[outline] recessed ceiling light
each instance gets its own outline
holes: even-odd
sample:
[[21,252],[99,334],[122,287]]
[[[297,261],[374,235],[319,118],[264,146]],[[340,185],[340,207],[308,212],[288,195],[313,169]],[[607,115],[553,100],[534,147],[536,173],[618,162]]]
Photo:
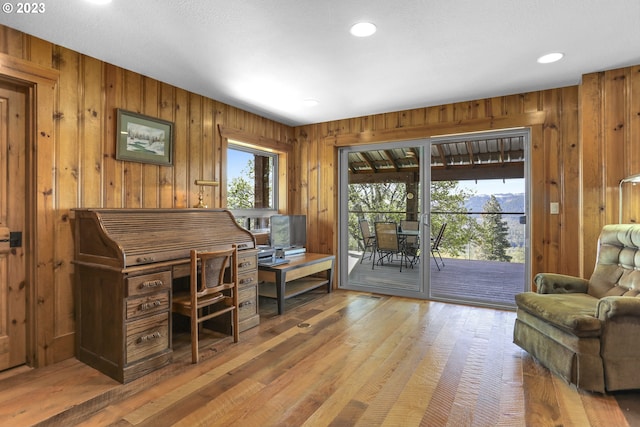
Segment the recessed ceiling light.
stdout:
[[550,53],[542,56],[537,59],[537,62],[542,64],[546,64],[551,63],[558,61],[563,58],[564,54],[562,53],[557,52],[555,53]]
[[361,22],[353,25],[350,30],[351,34],[357,37],[367,37],[373,35],[376,31],[376,27],[373,23],[365,22]]
[[303,106],[308,107],[314,107],[318,105],[319,103],[320,102],[316,99],[312,98],[307,98],[302,101]]

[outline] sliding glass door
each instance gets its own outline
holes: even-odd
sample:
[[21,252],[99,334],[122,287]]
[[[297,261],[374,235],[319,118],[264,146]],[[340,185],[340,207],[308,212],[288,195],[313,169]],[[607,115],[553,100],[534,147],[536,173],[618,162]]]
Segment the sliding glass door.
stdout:
[[528,227],[527,156],[529,141],[529,132],[526,128],[502,131],[456,135],[430,139],[431,156],[430,211],[431,229],[434,235],[428,292],[429,299],[505,308],[515,307],[514,295],[525,290],[529,273]]
[[428,205],[428,194],[423,194],[424,182],[429,182],[421,160],[429,141],[414,141],[410,142],[339,149],[340,173],[340,248],[341,260],[340,283],[343,288],[376,293],[423,298],[427,297],[425,272],[423,266],[424,260],[429,263],[429,227],[425,227],[424,206]]
[[340,284],[342,288],[377,293],[508,308],[514,307],[514,294],[525,289],[529,269],[528,232],[527,154],[529,145],[529,133],[526,128],[487,133],[478,133],[404,142],[340,148],[339,152],[340,214],[339,232]]

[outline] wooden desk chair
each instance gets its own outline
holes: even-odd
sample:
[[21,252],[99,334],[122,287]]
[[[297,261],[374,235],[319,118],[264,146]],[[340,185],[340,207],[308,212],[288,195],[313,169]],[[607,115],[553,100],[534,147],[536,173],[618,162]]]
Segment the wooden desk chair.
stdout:
[[[198,345],[198,332],[203,322],[230,312],[232,320],[232,333],[234,342],[238,342],[239,336],[238,292],[237,283],[238,272],[237,257],[237,249],[234,244],[233,249],[220,251],[201,251],[191,250],[190,255],[191,264],[190,287],[190,292],[178,293],[173,296],[172,312],[190,317],[191,327],[192,363],[198,363],[199,358]],[[225,280],[225,273],[228,266],[231,273]]]

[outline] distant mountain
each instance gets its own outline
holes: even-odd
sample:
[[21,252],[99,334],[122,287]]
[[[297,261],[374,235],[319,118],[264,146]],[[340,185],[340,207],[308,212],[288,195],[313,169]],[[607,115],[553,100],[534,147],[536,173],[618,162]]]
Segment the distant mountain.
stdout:
[[[494,195],[499,202],[503,212],[512,212],[523,213],[525,210],[525,204],[524,193],[515,194],[511,193],[504,194],[496,194]],[[486,203],[490,199],[490,195],[486,195],[476,195],[471,197],[466,204],[466,208],[473,213],[479,213],[483,212],[483,208]]]
[[[507,194],[495,194],[496,199],[499,201],[503,214],[503,219],[506,223],[509,229],[508,239],[512,247],[522,247],[524,244],[524,228],[520,221],[520,217],[525,213],[525,202],[524,193],[515,194],[509,193]],[[477,195],[472,197],[467,201],[466,206],[469,211],[473,213],[473,217],[480,221],[481,213],[486,202],[490,199],[490,195]]]

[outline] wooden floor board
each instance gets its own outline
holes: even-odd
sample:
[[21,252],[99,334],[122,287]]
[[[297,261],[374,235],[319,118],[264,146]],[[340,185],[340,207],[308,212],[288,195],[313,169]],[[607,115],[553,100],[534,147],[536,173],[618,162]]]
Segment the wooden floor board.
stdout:
[[73,358],[45,368],[0,375],[0,425],[17,427],[35,425],[64,426],[373,426],[580,426],[626,427],[637,424],[640,392],[604,395],[580,391],[559,379],[511,342],[515,312],[344,291],[330,293],[317,292],[313,299],[289,300],[285,315],[266,314],[259,326],[241,334],[240,343],[208,336],[202,340],[203,356],[200,364],[191,365],[188,335],[177,331],[174,341],[174,360],[170,365],[123,386]]
[[[379,394],[382,387],[392,376],[402,362],[406,360],[407,353],[398,351],[406,346],[403,341],[414,341],[411,334],[420,318],[415,315],[415,310],[405,310],[401,313],[397,310],[392,310],[389,316],[385,318],[382,329],[385,334],[379,335],[379,339],[371,340],[377,334],[365,333],[362,337],[368,337],[369,344],[366,348],[360,345],[361,353],[365,355],[364,359],[358,364],[354,364],[351,356],[347,362],[355,367],[350,374],[336,390],[325,399],[321,407],[305,421],[305,425],[310,426],[330,424],[334,417],[338,419],[344,419],[346,412],[358,414],[358,418],[352,418],[352,423],[359,418],[371,406],[381,411],[380,405],[364,405],[364,401],[369,402]],[[364,330],[375,329],[365,323]],[[355,407],[357,411],[351,411],[347,406]],[[386,309],[392,309],[388,304]],[[344,366],[348,373],[348,367]]]

